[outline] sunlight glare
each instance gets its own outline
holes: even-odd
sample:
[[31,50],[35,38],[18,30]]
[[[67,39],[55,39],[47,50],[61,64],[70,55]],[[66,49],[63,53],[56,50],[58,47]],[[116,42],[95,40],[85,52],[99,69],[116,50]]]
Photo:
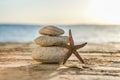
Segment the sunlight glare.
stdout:
[[119,7],[120,9],[120,3],[119,5],[120,1],[120,0],[91,0],[91,1],[87,6],[87,10],[86,8],[87,15],[88,15],[92,18],[96,20],[96,22],[99,22],[105,24],[103,23],[107,24],[105,23],[110,24],[120,24],[120,12]]

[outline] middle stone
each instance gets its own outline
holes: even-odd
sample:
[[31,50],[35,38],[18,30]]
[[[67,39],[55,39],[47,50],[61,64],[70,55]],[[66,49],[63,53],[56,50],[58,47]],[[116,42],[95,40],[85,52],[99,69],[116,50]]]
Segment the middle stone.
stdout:
[[35,43],[41,46],[61,46],[68,43],[69,41],[69,40],[68,36],[41,36],[35,39]]

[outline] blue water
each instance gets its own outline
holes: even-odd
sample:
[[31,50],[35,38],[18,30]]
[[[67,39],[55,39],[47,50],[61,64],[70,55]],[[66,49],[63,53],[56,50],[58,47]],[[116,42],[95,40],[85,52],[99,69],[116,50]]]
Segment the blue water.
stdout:
[[[82,42],[97,43],[101,43],[105,42],[103,43],[110,42],[120,42],[120,26],[102,26],[92,25],[90,26],[86,25],[88,26],[82,25],[71,25],[67,26],[57,26],[60,28],[64,30],[65,32],[64,36],[65,35],[68,35],[68,30],[71,29],[72,31],[73,37],[76,43],[77,42]],[[3,24],[5,25],[0,25],[0,42],[33,42],[36,37],[40,36],[41,35],[37,32],[44,26],[38,25],[7,25]]]

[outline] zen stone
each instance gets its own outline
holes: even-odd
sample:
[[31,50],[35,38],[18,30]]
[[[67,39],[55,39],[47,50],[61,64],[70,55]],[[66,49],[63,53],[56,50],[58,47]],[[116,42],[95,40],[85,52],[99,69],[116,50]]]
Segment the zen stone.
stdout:
[[40,34],[44,35],[57,36],[64,34],[64,30],[61,29],[51,25],[47,26],[46,26],[39,31]]
[[68,43],[69,41],[69,40],[68,36],[41,36],[35,39],[35,43],[42,46],[61,46]]
[[43,63],[58,63],[62,61],[65,55],[68,51],[66,48],[56,47],[39,47],[37,48],[33,51],[32,56],[33,59]]

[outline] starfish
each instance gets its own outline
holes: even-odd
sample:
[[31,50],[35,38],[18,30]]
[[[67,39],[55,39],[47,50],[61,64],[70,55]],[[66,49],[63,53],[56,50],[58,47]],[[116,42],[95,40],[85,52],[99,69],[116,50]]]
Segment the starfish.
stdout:
[[73,52],[75,56],[83,63],[84,63],[84,62],[81,56],[78,54],[77,49],[84,47],[87,43],[86,41],[85,43],[78,45],[74,45],[74,40],[73,39],[71,30],[69,30],[69,43],[71,44],[67,45],[64,45],[64,47],[68,49],[68,51],[65,55],[63,62],[64,65],[68,59],[72,54]]

